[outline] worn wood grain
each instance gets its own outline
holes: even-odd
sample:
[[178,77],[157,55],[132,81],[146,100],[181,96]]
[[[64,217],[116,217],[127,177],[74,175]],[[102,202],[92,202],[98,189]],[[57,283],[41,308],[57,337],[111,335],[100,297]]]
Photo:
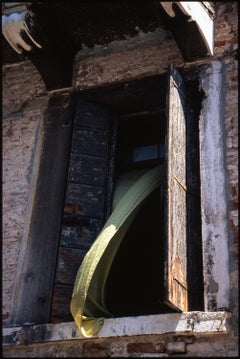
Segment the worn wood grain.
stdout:
[[51,296],[54,279],[58,246],[58,240],[60,232],[61,217],[63,205],[67,170],[68,156],[70,146],[71,128],[71,107],[64,106],[69,99],[68,95],[56,95],[51,98],[49,103],[48,110],[45,117],[43,142],[36,191],[27,247],[24,261],[22,261],[22,266],[19,270],[22,277],[18,282],[15,298],[15,305],[12,322],[14,324],[22,324],[27,322],[44,323],[48,323],[51,300]]
[[87,184],[78,184],[70,183],[67,190],[66,199],[66,203],[79,204],[79,208],[81,208],[79,212],[82,215],[89,217],[98,218],[103,218],[104,196],[104,191],[103,187],[86,185]]
[[187,190],[186,185],[186,122],[185,118],[186,114],[185,95],[184,84],[178,72],[172,66],[170,69],[169,83],[168,102],[167,106],[168,112],[167,145],[167,196],[166,210],[167,232],[166,241],[167,239],[166,254],[166,302],[177,310],[184,311],[188,310],[187,268],[187,249],[186,194]]
[[86,128],[80,127],[82,128],[76,128],[73,134],[72,146],[72,150],[74,153],[81,154],[85,154],[99,156],[104,157],[106,154],[109,139],[108,132],[107,130],[98,130]]
[[75,125],[92,129],[100,129],[102,130],[109,129],[110,125],[109,121],[110,117],[110,112],[104,108],[97,105],[98,104],[90,103],[86,103],[82,101],[80,97],[77,101],[75,115]]
[[69,182],[80,183],[90,185],[103,186],[105,185],[106,175],[107,166],[108,164],[105,158],[93,156],[86,155],[72,154],[70,161],[69,174]]
[[96,233],[98,233],[102,227],[102,221],[97,219],[83,217],[78,216],[75,220],[74,225],[70,222],[67,226],[65,223],[62,227],[60,242],[61,246],[84,249],[89,249],[96,237]]
[[74,283],[77,272],[78,269],[81,264],[84,257],[87,251],[88,250],[69,248],[60,247],[59,249],[58,258],[58,262],[55,281],[56,284],[62,284],[73,285]]
[[[93,103],[83,103],[79,97],[75,110],[73,133],[73,138],[70,153],[69,166],[64,209],[62,219],[62,226],[55,281],[53,305],[54,320],[64,320],[67,318],[64,313],[69,313],[70,299],[66,300],[60,298],[63,294],[65,285],[69,290],[69,285],[73,286],[77,271],[87,251],[95,240],[107,217],[109,212],[113,186],[113,157],[115,141],[114,122],[110,115],[109,111]],[[61,291],[59,291],[59,284],[61,284]],[[56,303],[60,303],[59,310]]]
[[69,302],[70,304],[73,289],[73,285],[66,285],[56,284],[54,287],[53,297],[51,311],[50,319],[50,323],[60,323],[70,321],[74,320],[73,319],[73,318],[70,311]]

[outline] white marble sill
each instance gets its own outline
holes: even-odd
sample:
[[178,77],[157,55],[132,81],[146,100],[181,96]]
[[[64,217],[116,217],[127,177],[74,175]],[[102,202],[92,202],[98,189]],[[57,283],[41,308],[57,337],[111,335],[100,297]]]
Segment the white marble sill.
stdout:
[[[201,336],[204,335],[211,335],[228,334],[230,331],[230,321],[232,316],[230,312],[203,312],[195,311],[191,312],[151,315],[144,316],[116,318],[106,319],[102,328],[94,338],[101,338],[118,337],[155,334],[160,335],[168,334]],[[53,342],[72,340],[86,340],[87,338],[82,335],[76,326],[75,322],[63,322],[65,323],[53,324],[27,325],[19,327],[3,328],[3,346],[22,345],[34,343]]]

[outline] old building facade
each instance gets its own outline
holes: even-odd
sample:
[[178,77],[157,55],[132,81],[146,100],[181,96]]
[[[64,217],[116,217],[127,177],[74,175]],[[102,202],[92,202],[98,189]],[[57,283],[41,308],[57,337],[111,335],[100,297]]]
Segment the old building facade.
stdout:
[[[137,8],[105,5],[74,8],[74,4],[64,7],[57,3],[47,8],[26,3],[3,3],[3,63],[2,72],[3,234],[2,312],[3,318],[3,357],[88,357],[169,356],[180,355],[184,357],[207,356],[238,356],[238,78],[238,2],[180,2],[158,3],[152,2],[150,7],[144,3]],[[79,266],[110,214],[115,174],[125,170],[125,142],[136,135],[136,131],[122,124],[134,119],[136,128],[145,116],[155,127],[155,118],[161,117],[164,136],[156,139],[163,145],[166,134],[168,148],[165,143],[164,163],[181,156],[180,143],[187,143],[186,173],[191,175],[187,183],[180,183],[180,187],[197,192],[197,197],[187,197],[187,207],[169,211],[162,221],[170,221],[167,238],[178,236],[177,228],[187,228],[185,237],[193,239],[186,245],[190,255],[187,278],[189,287],[188,306],[172,311],[135,313],[107,318],[98,334],[87,339],[77,327],[70,312],[70,303],[76,274]],[[187,126],[187,140],[181,136],[179,127],[171,154],[169,124],[174,116],[179,119],[173,129],[180,123],[180,117],[171,112],[172,105],[168,79],[170,65],[180,73],[186,86],[186,96],[191,102],[191,116]],[[17,38],[9,24],[24,26],[24,12],[31,17],[31,25],[21,39]],[[140,154],[143,147],[153,143],[142,139],[143,128],[136,146]],[[153,284],[150,288],[157,286],[158,276],[145,279]],[[103,15],[105,25],[96,21],[99,10]],[[147,267],[148,263],[144,256],[147,247],[144,241],[142,263]],[[78,24],[81,10],[83,26],[75,29],[73,24]],[[116,146],[120,146],[119,162],[115,162]],[[123,134],[118,138],[114,125],[115,121]],[[168,278],[176,263],[169,261]],[[185,209],[187,225],[180,220]],[[64,23],[58,20],[66,10]],[[66,29],[69,38],[61,32],[61,26]],[[48,11],[46,23],[42,20]],[[55,21],[57,30],[50,24]],[[140,248],[135,252],[140,258]]]

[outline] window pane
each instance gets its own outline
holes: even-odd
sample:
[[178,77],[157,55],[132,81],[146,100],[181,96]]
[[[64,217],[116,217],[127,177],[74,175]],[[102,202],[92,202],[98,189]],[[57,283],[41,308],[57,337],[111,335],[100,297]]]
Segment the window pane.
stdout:
[[147,160],[153,159],[157,159],[158,155],[158,145],[156,144],[152,145],[144,146],[134,148],[133,155],[133,162],[137,162]]
[[159,158],[164,158],[165,154],[165,145],[163,144],[159,144]]

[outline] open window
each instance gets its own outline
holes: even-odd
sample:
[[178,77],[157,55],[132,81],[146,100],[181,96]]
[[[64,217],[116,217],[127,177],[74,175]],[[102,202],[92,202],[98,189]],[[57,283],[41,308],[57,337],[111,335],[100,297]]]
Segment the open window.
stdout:
[[165,163],[166,182],[151,194],[134,221],[118,251],[109,275],[108,285],[109,305],[118,314],[145,314],[167,312],[172,310],[179,311],[188,311],[188,303],[187,248],[187,196],[186,139],[187,117],[186,91],[181,77],[177,71],[171,68],[168,81],[167,101],[165,110],[154,111],[143,114],[132,114],[124,116],[119,121],[118,129],[116,165],[117,175],[126,176],[129,171],[139,168],[150,167],[160,163]]
[[[41,156],[40,169],[30,231],[30,241],[16,289],[17,297],[15,310],[13,314],[13,324],[29,323],[56,323],[73,320],[69,309],[75,278],[79,267],[113,210],[114,193],[118,179],[129,172],[155,168],[159,164],[164,167],[164,181],[146,199],[145,203],[128,232],[116,257],[106,287],[106,300],[110,309],[117,316],[148,314],[187,310],[203,310],[203,302],[199,168],[199,146],[198,141],[199,95],[196,82],[186,82],[187,89],[185,98],[193,104],[193,111],[187,111],[189,116],[178,117],[186,112],[182,107],[182,86],[178,84],[179,78],[171,82],[173,90],[169,92],[169,76],[164,74],[104,88],[100,88],[74,94],[68,105],[69,96],[53,94],[45,120],[44,143]],[[127,266],[131,268],[132,277],[121,291],[122,283],[119,277],[128,271]],[[125,295],[125,305],[119,308],[117,291]],[[179,305],[177,298],[181,290],[188,307]],[[174,267],[178,252],[182,263],[183,272]],[[179,190],[180,194],[169,193],[170,188]],[[179,154],[185,152],[185,163]],[[180,235],[180,230],[184,230],[184,236]],[[136,286],[134,291],[132,285],[133,281]],[[169,171],[175,166],[174,173]],[[173,287],[175,294],[171,297]],[[123,262],[126,267],[121,269]],[[178,239],[185,241],[178,243]]]
[[[171,310],[164,303],[163,297],[164,289],[164,216],[163,185],[159,185],[147,198],[140,210],[135,217],[118,250],[109,273],[106,285],[106,303],[111,313],[117,316],[125,316],[163,313]],[[134,176],[135,181],[148,170],[160,164],[164,165],[165,151],[165,133],[166,121],[164,109],[131,113],[119,116],[117,124],[116,152],[115,165],[115,181],[113,203],[115,208],[114,200],[123,186],[128,186]]]
[[[74,264],[83,260],[84,255],[96,238],[101,227],[111,213],[117,181],[126,178],[131,171],[142,171],[162,163],[165,171],[165,181],[149,195],[125,236],[111,266],[105,288],[106,301],[109,311],[116,316],[125,316],[162,313],[176,311],[203,310],[203,297],[201,251],[195,249],[201,248],[199,166],[198,142],[196,136],[198,123],[196,110],[195,116],[187,105],[187,94],[180,74],[172,67],[169,76],[158,76],[137,81],[114,88],[102,89],[87,92],[79,96],[75,114],[72,148],[66,198],[65,215],[76,219],[71,222],[63,222],[59,256],[61,260],[61,251],[67,250],[75,255]],[[65,267],[58,265],[55,280],[55,294],[53,301],[52,320],[57,321],[58,300],[66,285],[72,289],[73,279],[63,282],[64,272],[68,265],[66,259]],[[94,221],[98,221],[98,225],[91,232],[91,239],[86,246],[85,234],[90,232],[90,224]],[[195,280],[199,283],[198,287],[191,288]],[[95,205],[90,202],[90,198],[95,200]],[[192,220],[193,216],[195,223],[194,230]],[[78,268],[75,264],[75,275]],[[61,286],[61,292],[56,291]],[[72,208],[69,213],[66,209]]]

